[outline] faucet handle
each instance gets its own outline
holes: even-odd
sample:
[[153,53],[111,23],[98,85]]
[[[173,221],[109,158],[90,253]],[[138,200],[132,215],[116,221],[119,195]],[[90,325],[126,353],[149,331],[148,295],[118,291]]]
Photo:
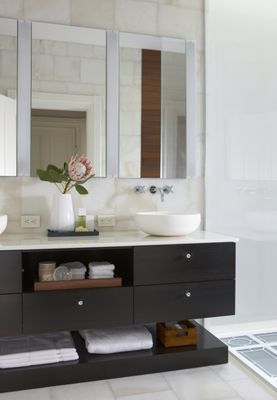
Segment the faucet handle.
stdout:
[[155,186],[153,185],[149,187],[149,191],[152,195],[153,194],[157,193],[158,188]]
[[137,185],[134,189],[135,193],[140,194],[145,193],[146,191],[145,186],[143,185]]
[[173,186],[165,185],[162,189],[165,194],[173,193],[174,192],[173,190]]

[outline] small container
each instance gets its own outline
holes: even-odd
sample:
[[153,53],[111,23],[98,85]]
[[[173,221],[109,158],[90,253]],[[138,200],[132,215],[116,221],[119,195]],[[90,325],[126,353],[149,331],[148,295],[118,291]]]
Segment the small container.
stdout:
[[87,215],[86,218],[86,226],[88,230],[88,231],[93,232],[95,229],[95,219],[94,215]]
[[44,262],[39,262],[39,274],[38,272],[40,282],[49,281],[53,281],[53,274],[56,267],[56,262],[52,261],[42,261]]
[[86,220],[86,209],[84,208],[79,208],[78,211],[78,216],[75,227],[75,231],[87,231]]
[[160,341],[164,347],[173,347],[193,345],[197,345],[197,327],[192,323],[188,320],[183,320],[178,322],[173,326],[167,326],[167,324],[163,322],[157,323],[156,326],[157,331],[157,335]]
[[57,267],[54,272],[53,277],[55,281],[60,281],[71,280],[72,278],[71,272],[66,266],[62,265],[61,265]]

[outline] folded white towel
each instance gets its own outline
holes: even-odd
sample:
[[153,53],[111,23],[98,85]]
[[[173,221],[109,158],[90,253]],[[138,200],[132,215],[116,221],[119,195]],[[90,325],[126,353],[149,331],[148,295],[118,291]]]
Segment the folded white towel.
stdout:
[[90,262],[89,265],[89,270],[94,272],[95,271],[101,270],[102,271],[114,271],[115,267],[115,265],[105,261],[101,261],[97,262]]
[[78,360],[79,358],[77,351],[75,354],[69,355],[61,356],[63,355],[58,355],[50,357],[34,358],[32,357],[15,360],[5,361],[0,361],[0,368],[10,368],[23,367],[35,365],[39,365],[55,363],[62,362]]
[[71,336],[69,332],[60,332],[56,333],[51,333],[36,335],[4,338],[0,339],[0,368],[10,368],[24,366],[54,363],[64,361],[75,360],[79,358]]
[[113,273],[109,274],[105,273],[107,274],[89,274],[89,279],[107,279],[114,278],[114,274]]
[[114,275],[114,271],[96,271],[94,272],[90,271],[89,274],[90,275],[98,276],[99,275],[113,276]]
[[128,327],[119,327],[107,329],[98,329],[84,330],[80,331],[81,336],[84,338],[87,350],[90,353],[106,354],[113,353],[131,351],[149,349],[153,347],[153,341],[151,333],[143,326],[132,326]]

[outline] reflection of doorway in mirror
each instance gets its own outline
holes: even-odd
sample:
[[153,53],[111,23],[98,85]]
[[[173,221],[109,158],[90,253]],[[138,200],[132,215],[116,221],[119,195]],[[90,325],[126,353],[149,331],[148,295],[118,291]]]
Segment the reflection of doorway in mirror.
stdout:
[[[71,112],[85,115],[85,138],[80,148],[83,154],[84,152],[92,162],[94,172],[96,177],[105,176],[106,171],[105,164],[106,159],[105,144],[105,136],[102,123],[104,111],[104,106],[102,96],[69,95],[65,94],[48,93],[40,92],[33,92],[32,97],[32,110],[43,110],[47,114],[49,111],[62,113],[65,116],[69,117]],[[54,165],[62,165],[66,159],[63,157]],[[32,173],[36,172],[36,167],[31,166]],[[45,161],[46,166],[50,163]],[[61,130],[60,126],[60,135],[62,135]],[[33,147],[33,142],[30,146]],[[71,155],[76,153],[74,151]]]
[[45,110],[32,110],[32,145],[31,154],[32,160],[31,164],[32,168],[32,176],[36,176],[36,170],[39,168],[45,170],[48,164],[53,164],[62,168],[63,161],[68,161],[73,154],[81,154],[85,153],[86,134],[86,113],[84,112]]
[[0,176],[16,176],[16,100],[14,99],[0,94]]

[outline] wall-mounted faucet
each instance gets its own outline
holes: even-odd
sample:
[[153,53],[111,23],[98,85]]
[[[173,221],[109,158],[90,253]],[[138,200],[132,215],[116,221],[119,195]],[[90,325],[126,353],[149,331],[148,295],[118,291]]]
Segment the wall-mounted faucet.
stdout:
[[[162,187],[158,187],[154,185],[153,185],[149,187],[149,192],[152,194],[156,194],[158,191],[160,194],[162,203],[164,200],[164,195],[166,194],[173,193],[173,186],[165,185]],[[136,185],[134,189],[135,193],[140,194],[145,193],[146,191],[146,189],[144,185]]]
[[164,200],[164,195],[166,194],[173,193],[173,186],[165,185],[162,187],[151,186],[149,189],[150,193],[154,194],[158,192],[156,191],[159,191],[161,198],[162,203]]
[[145,193],[146,191],[146,189],[144,185],[137,185],[134,189],[135,193],[140,194]]

